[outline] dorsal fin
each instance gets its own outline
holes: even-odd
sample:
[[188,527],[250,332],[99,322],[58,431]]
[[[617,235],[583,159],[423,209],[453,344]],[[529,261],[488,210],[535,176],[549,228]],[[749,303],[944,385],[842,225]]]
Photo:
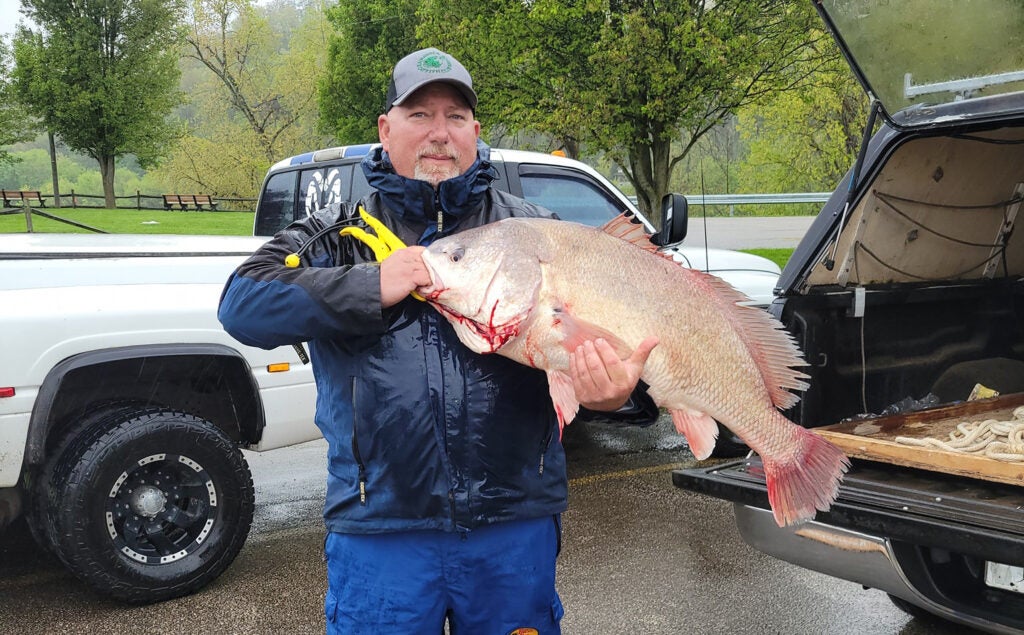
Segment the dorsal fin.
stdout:
[[630,243],[647,251],[664,257],[668,259],[673,260],[669,254],[659,250],[658,246],[652,243],[644,225],[638,220],[632,212],[625,211],[600,227],[600,231]]
[[773,403],[777,408],[785,410],[795,405],[801,398],[789,390],[807,390],[809,375],[793,368],[808,366],[792,336],[764,309],[740,304],[751,300],[727,283],[716,276],[695,270],[680,267],[690,276],[703,285],[712,289],[721,303],[724,313],[734,325],[735,329],[759,368]]

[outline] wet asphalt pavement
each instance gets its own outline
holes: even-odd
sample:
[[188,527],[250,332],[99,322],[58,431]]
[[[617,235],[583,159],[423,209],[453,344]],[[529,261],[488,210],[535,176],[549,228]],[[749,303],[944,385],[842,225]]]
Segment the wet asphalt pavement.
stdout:
[[[563,550],[559,562],[559,588],[566,610],[562,632],[614,634],[742,633],[952,635],[965,629],[914,620],[894,607],[883,593],[802,569],[768,557],[747,547],[737,534],[730,504],[674,488],[670,470],[696,462],[666,419],[645,430],[578,422],[567,430],[565,442],[570,460],[570,509],[564,516]],[[161,633],[322,633],[322,599],[325,591],[320,510],[324,489],[324,442],[318,441],[260,455],[247,452],[257,488],[257,512],[250,538],[239,557],[223,576],[195,595],[145,607],[128,607],[97,596],[36,547],[21,523],[0,537],[0,633],[36,634],[41,633],[138,634]]]

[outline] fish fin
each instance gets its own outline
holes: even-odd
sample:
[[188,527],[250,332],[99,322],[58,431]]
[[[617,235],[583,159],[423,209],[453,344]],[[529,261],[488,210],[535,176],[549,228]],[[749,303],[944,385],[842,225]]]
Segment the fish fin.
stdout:
[[674,261],[670,255],[664,252],[650,240],[651,236],[647,232],[643,224],[638,221],[633,213],[627,211],[610,220],[599,228],[602,232],[630,243],[647,251]]
[[746,346],[762,376],[772,402],[778,409],[785,410],[799,403],[800,396],[789,391],[802,391],[807,389],[809,376],[796,368],[807,366],[793,337],[766,311],[760,308],[738,304],[742,302],[749,302],[749,298],[718,277],[702,272],[684,268],[687,274],[704,286],[711,289],[722,304],[725,314]]
[[547,370],[550,395],[555,408],[559,426],[559,440],[565,426],[572,422],[579,409],[579,403],[576,397],[571,378],[566,372],[558,370]]
[[697,410],[681,409],[674,409],[669,411],[677,431],[685,436],[691,451],[698,460],[703,460],[709,457],[713,451],[718,434],[718,424],[709,414]]
[[772,460],[762,455],[765,472],[769,502],[777,525],[781,527],[804,522],[813,518],[817,510],[827,511],[837,497],[840,481],[850,465],[849,460],[841,450],[814,432],[795,425],[797,450],[784,461]]
[[615,334],[599,326],[585,320],[579,319],[564,307],[561,308],[553,313],[552,328],[561,333],[562,337],[561,343],[564,348],[571,353],[586,341],[591,341],[601,338],[606,340],[613,348],[622,360],[628,358],[633,349],[629,346]]

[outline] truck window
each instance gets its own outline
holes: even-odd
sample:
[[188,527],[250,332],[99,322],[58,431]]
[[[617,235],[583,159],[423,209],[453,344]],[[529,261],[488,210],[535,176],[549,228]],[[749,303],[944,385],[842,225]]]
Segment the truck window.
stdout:
[[286,226],[293,220],[296,196],[296,172],[288,171],[272,175],[268,180],[259,201],[256,217],[257,221],[254,231],[254,235],[267,236],[273,235]]
[[301,171],[299,190],[300,199],[296,210],[302,212],[296,214],[296,219],[308,216],[317,210],[336,202],[349,200],[349,189],[347,184],[351,182],[353,165],[348,164]]
[[371,192],[371,188],[368,183],[361,167],[359,164],[354,164],[351,182],[351,192],[347,200],[354,203],[367,195]]
[[572,175],[570,170],[558,170],[557,173],[532,169],[524,169],[521,165],[520,176],[523,198],[556,213],[563,220],[568,220],[592,226],[599,226],[621,213],[626,208],[588,180]]

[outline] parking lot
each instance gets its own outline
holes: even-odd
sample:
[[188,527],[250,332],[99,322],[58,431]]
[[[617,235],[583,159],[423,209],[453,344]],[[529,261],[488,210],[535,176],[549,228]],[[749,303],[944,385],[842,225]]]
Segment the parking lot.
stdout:
[[[953,635],[964,630],[913,620],[895,608],[883,594],[776,561],[747,547],[738,536],[729,504],[680,490],[670,483],[671,468],[693,464],[695,460],[666,420],[646,429],[617,428],[602,424],[579,424],[568,430],[565,441],[570,457],[570,510],[564,515],[564,545],[559,564],[559,587],[566,610],[564,633],[732,633]],[[320,511],[323,493],[324,443],[314,442],[261,455],[248,454],[257,486],[257,515],[250,538],[238,559],[222,577],[196,595],[145,607],[128,607],[97,596],[36,548],[21,524],[0,541],[0,633],[322,633],[321,603],[325,589]]]

